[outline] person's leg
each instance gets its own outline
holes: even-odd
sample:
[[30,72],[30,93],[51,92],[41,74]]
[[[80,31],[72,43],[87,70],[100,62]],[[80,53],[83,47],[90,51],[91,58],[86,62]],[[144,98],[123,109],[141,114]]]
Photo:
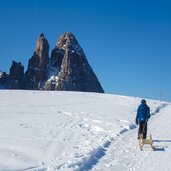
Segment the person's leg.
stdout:
[[147,133],[147,123],[146,121],[143,125],[144,129],[143,134],[143,139],[146,139]]
[[140,134],[142,134],[143,130],[143,126],[142,122],[139,122],[139,126],[138,135],[138,140],[140,138]]

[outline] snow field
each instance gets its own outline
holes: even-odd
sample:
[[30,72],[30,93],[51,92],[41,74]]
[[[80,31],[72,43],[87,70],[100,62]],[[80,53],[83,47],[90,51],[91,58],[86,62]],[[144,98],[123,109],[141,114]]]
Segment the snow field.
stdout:
[[[28,170],[32,171],[59,170],[74,170],[78,171],[87,170],[131,170],[141,169],[138,164],[145,157],[152,153],[144,149],[145,155],[140,154],[137,144],[137,127],[134,123],[136,109],[140,102],[141,98],[93,93],[65,92],[31,91],[15,91],[1,90],[0,95],[0,171],[11,170]],[[163,110],[170,105],[167,103],[151,100],[146,100],[151,109],[152,117],[150,122],[155,123]]]

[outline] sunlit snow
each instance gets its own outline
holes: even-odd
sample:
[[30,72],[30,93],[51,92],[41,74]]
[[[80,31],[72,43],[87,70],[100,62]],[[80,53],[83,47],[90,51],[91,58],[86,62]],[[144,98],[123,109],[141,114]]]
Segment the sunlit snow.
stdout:
[[169,170],[171,167],[170,161],[171,155],[171,135],[170,131],[171,123],[171,107],[170,103],[163,102],[152,100],[147,100],[148,105],[150,106],[152,115],[148,125],[149,129],[148,136],[150,132],[153,137],[156,150],[152,152],[149,146],[145,146],[143,151],[139,151],[137,136],[137,127],[134,122],[137,107],[142,98],[92,93],[71,92],[59,91],[28,91],[0,90],[0,171],[12,170],[26,171],[24,170],[37,171],[73,170],[80,171],[86,170],[101,171],[129,171],[133,171],[146,170],[150,171],[159,170]]

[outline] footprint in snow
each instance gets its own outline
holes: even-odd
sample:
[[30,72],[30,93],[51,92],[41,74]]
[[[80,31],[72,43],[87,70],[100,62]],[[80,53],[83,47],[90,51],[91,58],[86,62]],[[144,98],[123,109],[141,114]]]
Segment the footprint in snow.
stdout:
[[17,154],[12,154],[13,157],[19,157],[19,155]]

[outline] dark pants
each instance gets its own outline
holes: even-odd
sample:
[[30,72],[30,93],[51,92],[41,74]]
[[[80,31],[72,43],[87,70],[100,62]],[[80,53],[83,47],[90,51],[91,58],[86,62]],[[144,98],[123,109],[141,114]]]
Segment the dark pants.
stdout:
[[147,131],[147,122],[146,121],[144,122],[139,122],[139,126],[138,135],[138,139],[140,136],[140,134],[143,134],[143,139],[146,139]]

